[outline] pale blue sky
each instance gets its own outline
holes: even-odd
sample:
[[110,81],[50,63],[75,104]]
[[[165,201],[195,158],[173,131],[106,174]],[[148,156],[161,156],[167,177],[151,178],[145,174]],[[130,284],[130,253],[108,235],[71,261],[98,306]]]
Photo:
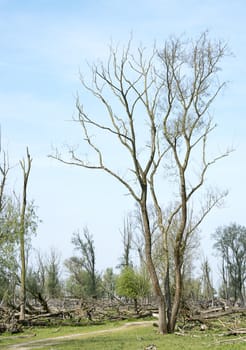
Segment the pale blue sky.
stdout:
[[[230,193],[224,209],[213,213],[203,226],[205,256],[211,245],[209,237],[216,227],[233,221],[246,226],[244,199],[246,195],[245,174],[245,124],[246,70],[245,66],[246,46],[246,2],[242,0],[214,0],[132,1],[102,0],[98,1],[60,0],[0,0],[0,120],[4,147],[8,149],[11,162],[15,163],[24,156],[27,145],[33,158],[33,165],[29,188],[29,198],[33,198],[39,208],[38,213],[43,222],[40,226],[34,244],[44,250],[54,246],[65,258],[72,254],[71,233],[87,224],[94,236],[98,260],[98,270],[117,265],[117,259],[121,252],[121,246],[119,230],[122,226],[123,217],[133,206],[124,189],[103,174],[88,172],[82,169],[66,167],[47,158],[53,145],[58,146],[65,142],[75,144],[79,138],[79,132],[69,120],[75,112],[75,95],[80,88],[78,72],[85,70],[86,62],[106,57],[110,41],[126,43],[132,31],[136,45],[141,41],[146,45],[151,45],[155,39],[159,45],[172,34],[184,34],[197,36],[200,32],[209,29],[211,37],[225,39],[235,56],[228,58],[224,61],[222,78],[230,82],[225,92],[218,98],[213,110],[215,118],[219,125],[216,135],[217,146],[234,145],[237,150],[230,158],[222,162],[211,174],[211,181],[229,189]],[[16,168],[10,183],[18,187]]]

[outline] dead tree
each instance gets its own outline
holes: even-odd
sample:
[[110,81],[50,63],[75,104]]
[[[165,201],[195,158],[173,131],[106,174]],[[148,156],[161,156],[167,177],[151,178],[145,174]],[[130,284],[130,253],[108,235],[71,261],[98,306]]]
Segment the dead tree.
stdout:
[[7,177],[10,168],[9,165],[7,153],[3,150],[2,151],[1,138],[1,128],[0,130],[0,155],[3,154],[0,165],[0,213],[2,212],[4,204],[4,193]]

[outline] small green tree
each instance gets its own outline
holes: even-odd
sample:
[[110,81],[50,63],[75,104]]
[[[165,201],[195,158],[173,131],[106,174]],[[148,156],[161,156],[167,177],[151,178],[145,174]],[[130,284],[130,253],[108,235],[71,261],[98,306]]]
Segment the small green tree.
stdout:
[[245,303],[245,293],[246,271],[246,227],[233,223],[228,226],[219,227],[213,235],[213,237],[215,240],[214,248],[221,254],[222,262],[222,266],[221,270],[222,274],[224,295],[228,298],[232,298],[237,302],[238,298],[243,306]]
[[31,237],[36,231],[38,223],[38,219],[35,208],[34,203],[27,201],[27,186],[32,160],[27,148],[27,159],[20,160],[20,164],[23,175],[23,184],[22,199],[18,198],[14,191],[7,191],[6,186],[10,169],[7,153],[1,149],[1,138],[0,140],[0,297],[14,304],[18,290],[20,293],[21,309],[20,318],[24,320],[25,314],[26,288],[26,268],[28,257],[28,253],[31,246]]
[[144,278],[144,275],[142,275],[134,270],[133,268],[128,266],[123,269],[117,280],[116,285],[116,291],[119,296],[122,296],[133,300],[134,301],[135,311],[138,311],[138,298],[147,296],[149,293],[150,289],[150,285],[148,280]]
[[14,299],[15,292],[18,282],[18,233],[18,221],[19,213],[18,208],[13,200],[10,196],[5,196],[4,201],[4,205],[0,213],[0,299],[9,303],[14,303]]
[[65,282],[67,294],[74,297],[83,298],[99,296],[101,295],[101,291],[99,287],[101,286],[100,276],[97,273],[96,278],[96,284],[97,288],[96,290],[97,294],[94,293],[94,289],[92,289],[91,278],[90,274],[84,269],[81,263],[81,258],[74,256],[67,259],[64,263],[69,275]]
[[116,276],[114,273],[112,268],[107,268],[104,273],[102,277],[102,284],[103,296],[104,294],[107,298],[111,299],[115,296],[116,288]]
[[[2,298],[10,303],[14,304],[17,299],[16,297],[19,290],[21,270],[20,257],[20,242],[19,238],[20,230],[20,203],[16,197],[8,195],[4,198],[5,204],[0,213],[0,299]],[[36,231],[38,223],[38,218],[36,214],[33,201],[26,204],[25,221],[25,234],[24,238],[25,242],[25,266],[27,266],[29,252],[31,248],[31,237]]]
[[50,253],[50,257],[48,258],[48,262],[46,266],[46,280],[45,282],[46,292],[49,297],[53,298],[61,296],[61,292],[62,286],[60,278],[60,260],[59,256],[53,248]]

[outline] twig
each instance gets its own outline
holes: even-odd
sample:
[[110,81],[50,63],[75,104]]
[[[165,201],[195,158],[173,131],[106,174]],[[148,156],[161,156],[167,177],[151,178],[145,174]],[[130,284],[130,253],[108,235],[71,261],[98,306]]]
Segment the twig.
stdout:
[[216,341],[208,345],[211,346],[223,344],[230,344],[239,343],[246,342],[246,337],[238,337],[238,338],[227,340]]

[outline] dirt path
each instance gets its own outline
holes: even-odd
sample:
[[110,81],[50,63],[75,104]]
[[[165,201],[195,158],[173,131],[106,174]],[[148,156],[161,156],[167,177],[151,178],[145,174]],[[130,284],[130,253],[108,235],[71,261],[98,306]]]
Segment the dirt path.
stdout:
[[59,336],[55,337],[29,341],[24,343],[15,344],[8,347],[5,349],[12,350],[10,349],[15,350],[13,349],[20,350],[24,350],[37,349],[41,347],[46,346],[58,344],[62,341],[77,338],[82,338],[86,336],[97,335],[109,333],[113,333],[118,331],[123,330],[129,327],[142,327],[147,326],[154,323],[152,322],[154,321],[145,321],[141,322],[133,322],[127,323],[121,326],[114,328],[107,329],[103,330],[99,330],[90,332],[71,334],[72,335]]

